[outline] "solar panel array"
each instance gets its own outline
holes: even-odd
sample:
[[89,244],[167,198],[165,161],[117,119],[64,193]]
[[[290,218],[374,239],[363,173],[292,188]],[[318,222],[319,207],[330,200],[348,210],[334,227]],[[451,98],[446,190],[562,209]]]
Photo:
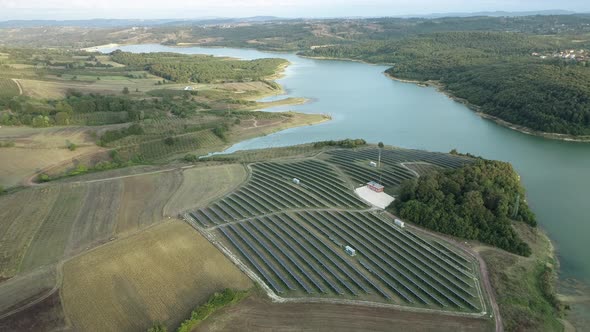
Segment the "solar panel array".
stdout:
[[460,167],[465,164],[471,162],[470,158],[454,155],[416,150],[400,149],[381,149],[381,165],[378,169],[369,165],[370,161],[378,162],[379,156],[379,149],[375,148],[357,149],[342,149],[330,151],[326,153],[328,161],[338,166],[358,184],[362,184],[372,181],[377,181],[386,186],[398,186],[405,180],[415,177],[414,173],[400,164],[406,162],[425,162],[445,168],[455,168]]
[[[325,162],[313,159],[286,163],[259,163],[251,165],[252,172],[251,179],[243,186],[235,192],[205,208],[190,212],[191,216],[203,227],[215,226],[228,222],[246,219],[290,209],[317,208],[334,207],[348,209],[368,208],[369,207],[354,195],[350,187],[344,182],[331,165]],[[300,179],[299,185],[293,182],[294,178]]]
[[[355,150],[332,150],[317,158],[294,161],[252,163],[249,181],[236,191],[206,207],[188,213],[196,225],[218,238],[274,292],[287,297],[318,297],[358,299],[399,304],[427,308],[471,312],[482,311],[475,259],[449,248],[447,244],[394,225],[390,217],[375,212],[354,194],[351,182],[347,182],[345,174],[354,182],[364,183],[381,176],[383,185],[393,186],[414,177],[414,173],[403,166],[401,162],[425,162],[439,167],[454,168],[470,162],[470,158],[421,151],[400,149],[386,149],[382,151],[382,166],[379,170],[369,165],[369,161],[377,160],[379,151],[375,148]],[[349,256],[345,251],[346,246],[354,247],[356,256]]]
[[[284,296],[303,296],[361,298],[376,301],[413,305],[421,307],[465,311],[477,311],[481,309],[471,261],[440,243],[426,240],[411,232],[397,227],[388,218],[369,212],[339,211],[325,210],[321,211],[301,211],[276,214],[220,226],[218,230],[229,246],[239,252],[243,262],[249,266],[276,292]],[[343,250],[346,244],[356,249],[356,256],[351,257]]]

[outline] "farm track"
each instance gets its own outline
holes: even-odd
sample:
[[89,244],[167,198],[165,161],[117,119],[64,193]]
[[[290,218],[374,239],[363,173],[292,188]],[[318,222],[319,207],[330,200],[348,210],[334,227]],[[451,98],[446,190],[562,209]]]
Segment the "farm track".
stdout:
[[19,91],[19,95],[23,95],[23,90],[21,85],[19,81],[18,80],[13,78],[12,80],[18,87]]

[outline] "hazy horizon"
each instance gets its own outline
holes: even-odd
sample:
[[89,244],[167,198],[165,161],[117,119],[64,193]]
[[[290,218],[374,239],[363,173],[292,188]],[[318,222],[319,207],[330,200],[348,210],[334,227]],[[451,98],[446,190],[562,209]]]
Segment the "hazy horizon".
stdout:
[[433,0],[420,0],[411,2],[399,0],[325,0],[320,2],[312,0],[240,0],[192,1],[188,2],[176,0],[165,1],[165,7],[161,1],[151,0],[138,0],[126,1],[104,0],[99,3],[76,0],[49,0],[45,1],[33,0],[0,0],[0,20],[74,20],[97,19],[192,19],[211,17],[232,17],[275,16],[287,18],[304,17],[308,18],[331,17],[360,17],[422,15],[449,13],[493,12],[497,11],[518,12],[556,10],[579,12],[590,12],[590,2],[578,0],[561,3],[557,9],[554,1],[540,0],[524,0],[517,3],[503,0],[472,1],[460,0],[439,1]]

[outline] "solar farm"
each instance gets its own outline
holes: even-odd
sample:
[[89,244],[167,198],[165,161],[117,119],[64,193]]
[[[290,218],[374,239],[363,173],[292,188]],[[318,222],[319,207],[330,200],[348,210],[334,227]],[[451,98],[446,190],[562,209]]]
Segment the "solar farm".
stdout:
[[379,151],[375,148],[353,150],[330,150],[312,158],[263,162],[248,165],[251,177],[234,192],[212,203],[208,207],[187,212],[185,218],[216,245],[274,295],[289,299],[336,299],[366,301],[428,309],[476,314],[483,314],[487,310],[480,283],[479,268],[476,260],[442,239],[435,238],[415,229],[396,225],[392,216],[383,211],[369,206],[356,196],[353,190],[355,185],[381,178],[386,188],[398,186],[402,181],[418,175],[401,164],[415,162],[440,168],[458,167],[469,162],[469,158],[444,154],[402,149],[386,149],[382,151],[380,169],[371,166],[370,161],[377,159]]
[[379,153],[378,149],[347,150],[342,149],[332,151],[325,153],[326,160],[338,166],[357,183],[364,183],[381,178],[381,183],[386,186],[398,186],[405,180],[415,177],[415,173],[401,164],[403,163],[420,162],[444,168],[457,168],[469,162],[469,158],[460,156],[416,150],[396,149],[383,149],[381,153],[381,164],[380,172],[375,168],[367,167],[367,160],[377,161],[379,157]]

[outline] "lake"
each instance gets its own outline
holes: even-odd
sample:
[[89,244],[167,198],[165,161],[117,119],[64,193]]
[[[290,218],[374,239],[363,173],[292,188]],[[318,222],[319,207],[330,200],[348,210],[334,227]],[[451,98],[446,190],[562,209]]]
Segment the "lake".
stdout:
[[[134,52],[154,52],[161,51],[191,54],[206,54],[251,59],[267,57],[282,57],[293,63],[286,69],[285,76],[277,81],[286,89],[286,94],[280,97],[304,97],[312,100],[307,104],[270,109],[270,111],[291,110],[302,112],[330,114],[334,120],[318,125],[291,129],[236,144],[227,151],[292,145],[321,140],[349,138],[363,138],[372,143],[382,141],[387,145],[446,152],[454,148],[490,159],[496,159],[511,162],[519,172],[527,190],[529,203],[537,215],[540,225],[545,229],[556,246],[561,266],[560,279],[574,278],[586,283],[590,283],[590,256],[586,245],[590,238],[590,144],[550,140],[513,131],[481,118],[462,104],[454,101],[431,87],[420,87],[414,84],[394,81],[382,74],[389,67],[346,61],[316,60],[303,58],[290,53],[270,53],[247,49],[209,48],[192,47],[182,48],[157,45],[132,45],[117,47],[123,50]],[[115,49],[102,48],[104,53]]]

